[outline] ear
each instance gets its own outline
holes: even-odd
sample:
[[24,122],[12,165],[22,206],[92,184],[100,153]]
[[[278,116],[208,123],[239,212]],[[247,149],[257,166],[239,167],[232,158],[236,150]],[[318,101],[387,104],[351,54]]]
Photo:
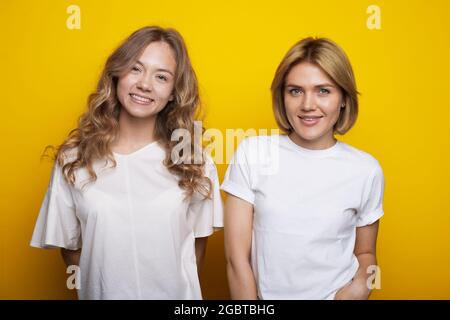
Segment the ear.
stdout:
[[168,101],[172,102],[174,99],[174,94],[171,94],[169,97]]

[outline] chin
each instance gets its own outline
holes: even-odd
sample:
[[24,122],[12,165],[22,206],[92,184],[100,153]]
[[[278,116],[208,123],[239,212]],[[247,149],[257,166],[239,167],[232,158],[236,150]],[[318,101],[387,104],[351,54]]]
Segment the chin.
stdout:
[[153,116],[157,114],[156,110],[155,106],[143,106],[129,105],[125,107],[124,108],[129,115],[133,117],[140,118],[145,118]]
[[319,139],[323,136],[323,133],[321,132],[312,132],[312,130],[306,130],[300,129],[302,130],[296,130],[296,134],[303,140],[310,142]]
[[157,113],[143,113],[135,112],[130,114],[133,118],[137,118],[142,119],[151,118],[157,115]]
[[142,110],[136,110],[124,108],[126,112],[130,118],[134,118],[143,119],[151,117],[155,115],[156,115],[156,113],[149,111],[146,112]]

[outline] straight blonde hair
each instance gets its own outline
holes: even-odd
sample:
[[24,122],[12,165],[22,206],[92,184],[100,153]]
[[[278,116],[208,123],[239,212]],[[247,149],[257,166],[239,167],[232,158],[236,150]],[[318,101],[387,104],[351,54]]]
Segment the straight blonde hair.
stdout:
[[287,53],[282,60],[277,69],[271,86],[273,110],[279,128],[286,133],[290,133],[293,129],[287,118],[284,98],[285,80],[292,68],[300,63],[305,62],[314,64],[321,68],[339,87],[342,92],[344,102],[338,119],[334,127],[334,132],[343,135],[353,126],[356,121],[358,113],[358,94],[354,74],[349,59],[343,50],[335,43],[329,39],[308,37],[295,44]]

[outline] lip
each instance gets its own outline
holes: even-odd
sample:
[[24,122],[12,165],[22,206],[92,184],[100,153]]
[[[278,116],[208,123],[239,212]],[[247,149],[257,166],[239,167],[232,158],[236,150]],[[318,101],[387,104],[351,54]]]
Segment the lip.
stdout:
[[134,93],[130,93],[129,95],[132,101],[135,103],[143,105],[148,105],[155,101],[151,98],[146,96]]
[[301,123],[306,126],[313,126],[320,122],[320,118],[321,119],[324,117],[322,116],[298,116],[298,119],[299,117]]

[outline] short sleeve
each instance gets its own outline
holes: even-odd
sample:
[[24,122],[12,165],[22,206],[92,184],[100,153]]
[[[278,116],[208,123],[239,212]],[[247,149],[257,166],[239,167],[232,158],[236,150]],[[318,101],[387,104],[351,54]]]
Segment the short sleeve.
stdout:
[[79,221],[77,217],[74,203],[70,187],[62,174],[61,167],[56,164],[54,165],[48,188],[42,204],[40,210],[32,237],[30,245],[34,247],[47,249],[58,247],[74,250],[81,248],[81,229]]
[[236,151],[227,169],[224,180],[221,186],[222,190],[223,190],[232,195],[242,199],[254,205],[255,196],[253,190],[252,192],[251,184],[250,165],[247,154],[248,144],[248,139],[246,139],[241,142]]
[[366,182],[364,193],[363,195],[361,207],[358,213],[357,227],[361,227],[369,225],[375,222],[379,219],[384,215],[383,207],[384,185],[384,176],[382,170],[380,166],[377,161],[377,163],[371,174]]
[[223,228],[223,205],[220,193],[219,181],[216,167],[211,158],[208,157],[205,165],[205,176],[209,178],[212,183],[211,198],[205,198],[199,195],[195,195],[188,208],[187,217],[188,223],[193,227],[194,235],[197,238],[210,236],[216,230]]

